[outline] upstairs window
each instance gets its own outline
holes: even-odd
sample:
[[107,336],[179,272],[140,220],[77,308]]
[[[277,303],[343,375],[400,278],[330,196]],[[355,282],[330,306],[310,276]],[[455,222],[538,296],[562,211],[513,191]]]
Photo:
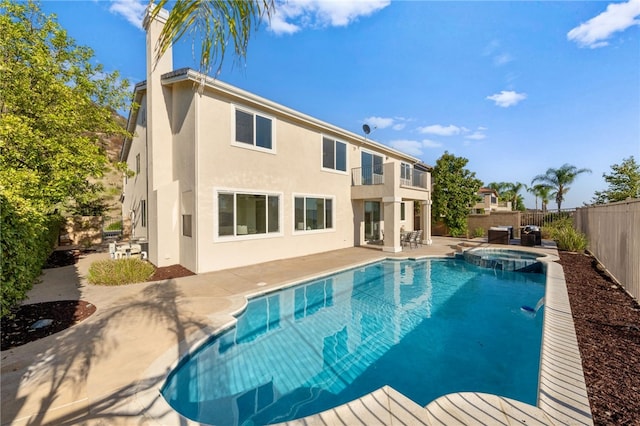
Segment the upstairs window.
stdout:
[[272,119],[258,114],[243,110],[235,109],[235,141],[238,145],[243,144],[266,150],[273,150],[273,126]]
[[322,168],[327,169],[336,170],[346,172],[346,143],[335,140],[327,137],[323,137],[322,146]]
[[411,181],[411,165],[407,163],[401,163],[401,179],[405,181]]

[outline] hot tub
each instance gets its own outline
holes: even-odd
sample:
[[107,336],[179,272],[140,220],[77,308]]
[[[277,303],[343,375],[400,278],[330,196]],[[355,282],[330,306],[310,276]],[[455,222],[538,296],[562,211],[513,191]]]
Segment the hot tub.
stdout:
[[546,255],[528,251],[508,249],[484,248],[475,248],[464,251],[461,255],[466,261],[475,265],[487,268],[507,271],[530,272],[541,272],[541,265],[538,259]]

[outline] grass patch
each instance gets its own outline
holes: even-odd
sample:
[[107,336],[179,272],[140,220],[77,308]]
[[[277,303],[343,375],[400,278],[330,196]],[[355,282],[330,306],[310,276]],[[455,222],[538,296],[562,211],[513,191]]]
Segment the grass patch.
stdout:
[[154,266],[147,262],[136,258],[130,258],[126,259],[111,259],[99,261],[92,263],[89,269],[88,278],[89,283],[96,285],[114,286],[134,283],[145,282],[150,278],[155,271]]

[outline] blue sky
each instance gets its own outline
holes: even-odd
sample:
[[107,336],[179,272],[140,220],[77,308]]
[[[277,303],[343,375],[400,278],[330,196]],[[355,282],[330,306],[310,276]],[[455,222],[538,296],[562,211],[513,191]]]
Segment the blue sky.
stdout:
[[[563,207],[575,207],[591,200],[595,191],[607,188],[602,175],[631,155],[640,161],[640,0],[616,2],[582,1],[533,2],[527,1],[343,1],[291,0],[279,2],[270,24],[265,23],[251,38],[245,63],[228,56],[218,79],[361,135],[363,123],[374,129],[369,138],[411,154],[431,165],[446,151],[469,160],[468,166],[484,183],[506,181],[529,184],[534,176],[567,163],[593,171],[579,176],[566,197]],[[134,83],[145,80],[145,36],[140,23],[147,0],[91,1],[43,1],[43,12],[56,14],[61,25],[78,44],[93,48],[96,61]],[[186,38],[174,50],[174,67],[198,67],[198,58],[193,56],[191,40]],[[527,207],[535,208],[535,198],[524,192]]]

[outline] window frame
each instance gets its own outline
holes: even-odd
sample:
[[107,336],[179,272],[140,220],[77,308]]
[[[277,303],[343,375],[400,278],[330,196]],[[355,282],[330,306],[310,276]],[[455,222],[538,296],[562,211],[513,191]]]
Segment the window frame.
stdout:
[[[231,146],[272,154],[276,154],[276,119],[272,116],[250,108],[235,104],[231,104]],[[252,131],[253,143],[251,144],[237,140],[237,111],[251,115],[253,120],[253,127]],[[269,120],[271,124],[271,148],[267,148],[257,145],[257,117]]]
[[[348,143],[334,137],[324,134],[320,134],[320,160],[321,170],[330,172],[335,173],[344,174],[348,174],[349,165],[348,156]],[[329,140],[333,142],[333,168],[325,167],[324,145],[325,139]],[[344,145],[345,166],[345,170],[341,170],[336,167],[337,159],[336,153],[338,144]]]
[[401,164],[400,169],[401,167],[400,176],[401,182],[405,185],[407,185],[412,186],[412,182],[413,178],[412,168],[411,164],[405,162],[401,162]]
[[[213,233],[213,238],[214,242],[221,242],[236,241],[282,237],[284,235],[283,226],[283,193],[278,191],[268,191],[247,189],[231,188],[213,188],[214,203],[213,222],[214,220]],[[265,204],[265,233],[256,233],[238,234],[238,210],[237,210],[238,195],[264,196]],[[233,235],[220,235],[220,207],[219,202],[221,194],[233,195]],[[269,220],[270,216],[269,203],[271,197],[277,197],[277,209],[278,231],[269,232],[270,225]]]
[[[336,197],[329,195],[294,193],[292,196],[292,221],[293,235],[302,235],[316,233],[336,232]],[[307,217],[307,199],[323,199],[324,228],[312,229],[306,229]],[[296,199],[300,199],[300,198],[304,200],[303,211],[303,229],[298,229],[296,214]],[[331,204],[331,215],[327,216],[327,200],[329,200]],[[327,227],[327,218],[329,217],[331,227]]]

